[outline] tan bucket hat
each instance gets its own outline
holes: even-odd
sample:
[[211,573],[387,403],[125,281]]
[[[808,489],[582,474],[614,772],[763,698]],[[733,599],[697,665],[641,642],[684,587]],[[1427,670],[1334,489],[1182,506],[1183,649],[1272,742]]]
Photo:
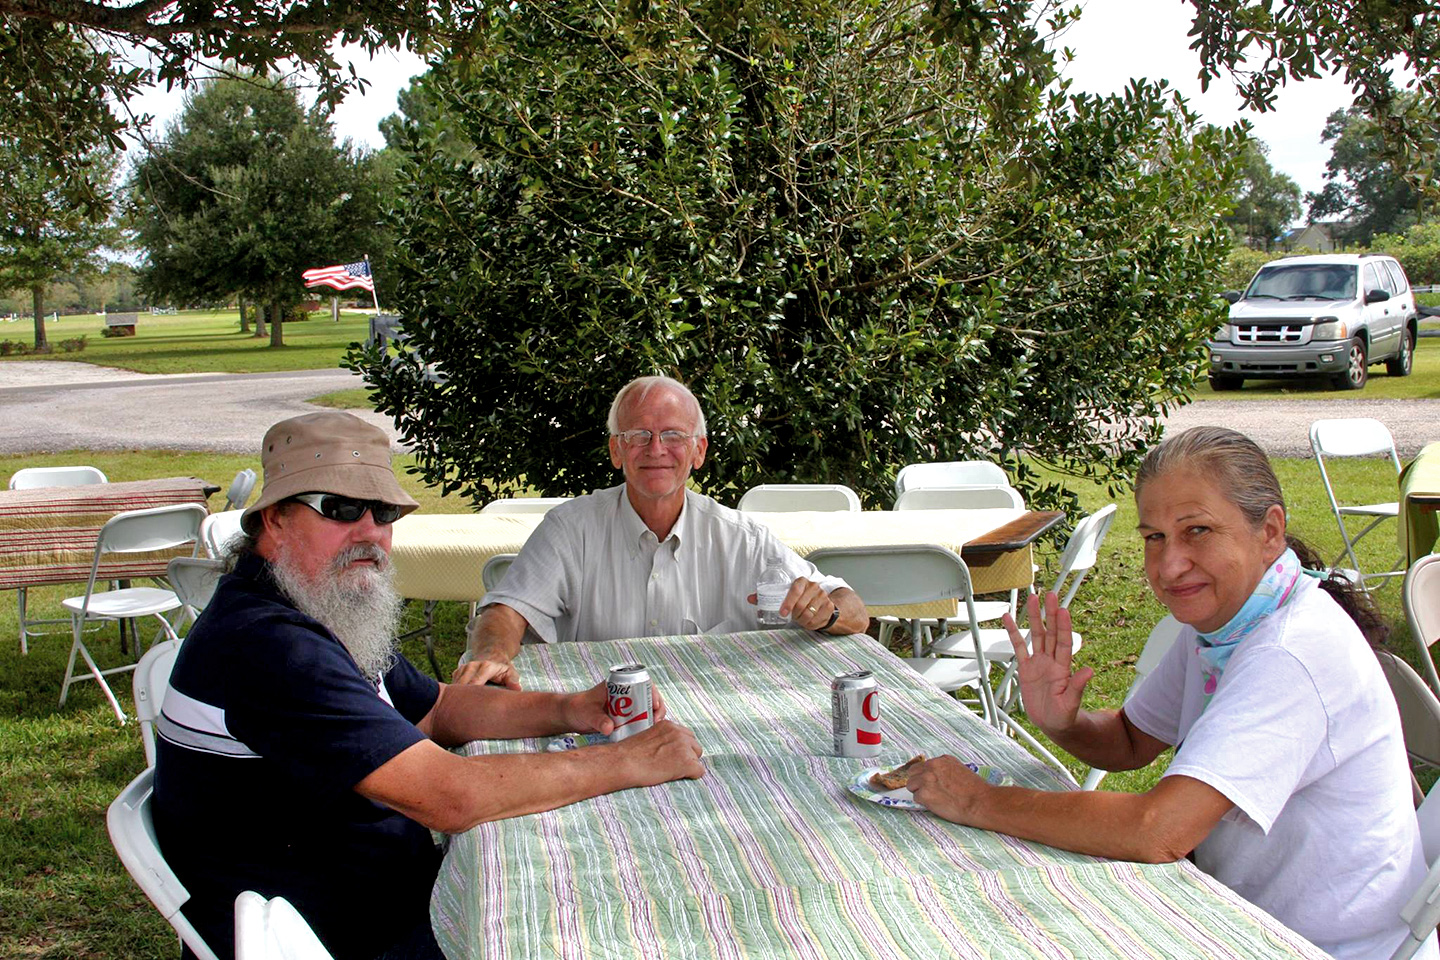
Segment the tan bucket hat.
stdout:
[[270,427],[262,443],[263,487],[260,497],[242,513],[241,527],[252,536],[258,528],[259,514],[264,508],[296,495],[310,492],[329,493],[401,506],[405,515],[418,508],[419,504],[400,487],[390,464],[390,442],[385,432],[353,415],[338,411],[327,411],[290,418]]

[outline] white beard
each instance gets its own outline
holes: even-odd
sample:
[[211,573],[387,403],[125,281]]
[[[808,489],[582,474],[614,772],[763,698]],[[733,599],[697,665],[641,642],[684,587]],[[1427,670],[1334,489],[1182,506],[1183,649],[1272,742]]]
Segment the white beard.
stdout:
[[[312,579],[302,573],[293,549],[287,544],[280,543],[270,564],[276,583],[301,612],[325,626],[342,642],[365,677],[373,681],[383,676],[393,665],[398,654],[395,638],[404,602],[393,589],[394,571],[387,554],[377,546],[358,545],[342,551],[319,577]],[[346,567],[357,559],[373,559],[375,566]]]

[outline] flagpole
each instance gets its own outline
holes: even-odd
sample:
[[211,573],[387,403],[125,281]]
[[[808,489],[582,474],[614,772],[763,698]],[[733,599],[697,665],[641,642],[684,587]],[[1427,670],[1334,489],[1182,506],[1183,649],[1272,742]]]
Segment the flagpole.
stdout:
[[369,271],[372,287],[372,299],[378,317],[380,310],[378,303],[378,296],[375,289],[375,279],[373,270],[370,266],[368,254],[363,258]]

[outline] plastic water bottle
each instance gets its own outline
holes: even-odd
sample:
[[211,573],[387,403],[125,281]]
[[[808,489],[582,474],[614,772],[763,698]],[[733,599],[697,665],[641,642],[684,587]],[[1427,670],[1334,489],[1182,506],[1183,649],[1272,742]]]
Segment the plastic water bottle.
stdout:
[[758,624],[762,627],[772,627],[783,626],[789,622],[787,617],[782,616],[779,611],[789,591],[792,580],[780,556],[774,556],[769,558],[756,586],[756,600]]

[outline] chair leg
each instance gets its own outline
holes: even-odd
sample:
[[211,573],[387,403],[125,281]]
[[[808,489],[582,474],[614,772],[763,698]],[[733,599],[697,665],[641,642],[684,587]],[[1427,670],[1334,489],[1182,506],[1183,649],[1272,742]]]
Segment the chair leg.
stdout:
[[135,665],[128,665],[103,672],[95,662],[82,640],[83,622],[79,617],[72,616],[72,645],[60,694],[59,703],[62,707],[66,702],[70,685],[82,679],[89,679],[83,676],[75,676],[74,668],[77,654],[83,657],[93,679],[99,684],[117,719],[123,725],[126,721],[126,716],[111,688],[104,678],[108,674],[133,670]]
[[20,648],[22,655],[28,655],[26,606],[27,602],[27,592],[25,587],[18,587],[17,594],[20,640]]
[[1059,770],[1071,785],[1079,785],[1065,764],[1043,745],[1020,724],[1003,711],[996,711],[1003,729],[1007,728],[1014,735],[1025,743],[1031,750],[1040,754],[1042,758]]
[[65,676],[63,680],[58,704],[63,707],[68,697],[68,689],[74,681],[73,675],[75,662],[78,651],[82,645],[80,637],[81,631],[81,624],[79,618],[72,615],[72,646],[69,656]]

